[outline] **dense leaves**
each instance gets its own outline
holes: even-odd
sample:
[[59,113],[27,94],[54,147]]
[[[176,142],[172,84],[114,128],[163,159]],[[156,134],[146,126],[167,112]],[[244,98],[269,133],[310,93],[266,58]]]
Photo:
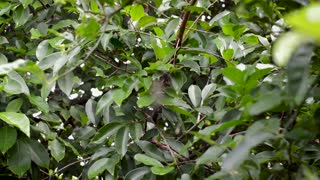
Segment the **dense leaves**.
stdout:
[[320,60],[319,42],[320,36],[320,4],[316,1],[295,0],[225,1],[206,0],[175,1],[91,0],[10,0],[0,2],[0,149],[0,175],[13,176],[23,179],[234,179],[317,179],[320,172],[320,142],[319,138],[320,126],[319,82]]

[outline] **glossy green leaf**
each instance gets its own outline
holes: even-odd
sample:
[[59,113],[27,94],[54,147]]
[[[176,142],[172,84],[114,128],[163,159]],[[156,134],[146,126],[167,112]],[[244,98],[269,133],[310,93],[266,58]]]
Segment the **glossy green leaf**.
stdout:
[[140,167],[135,169],[134,169],[128,172],[125,177],[125,180],[138,180],[142,179],[142,177],[150,172],[150,169],[147,167]]
[[30,11],[28,7],[26,8],[22,7],[24,6],[19,6],[18,9],[17,7],[13,13],[13,19],[16,25],[14,26],[17,27],[24,25],[27,22],[30,17]]
[[158,167],[164,167],[159,161],[146,155],[142,154],[136,154],[134,157],[135,160],[140,162],[146,165],[148,165]]
[[73,88],[75,82],[74,81],[74,74],[71,72],[70,72],[64,76],[57,81],[60,88],[68,97],[70,95]]
[[158,175],[162,176],[160,175],[165,175],[169,173],[175,169],[174,167],[160,167],[154,166],[156,167],[151,167],[151,172],[154,174]]
[[2,153],[3,154],[7,152],[16,142],[17,137],[17,133],[15,128],[10,128],[12,127],[5,126],[0,128],[0,150]]
[[0,53],[0,65],[5,64],[9,63],[8,62],[8,59],[7,58],[4,54]]
[[137,27],[144,28],[149,25],[151,24],[155,24],[157,21],[157,19],[155,17],[151,16],[142,16],[139,20],[137,25],[139,26]]
[[270,119],[266,120],[263,120],[257,121],[249,127],[246,133],[244,141],[239,144],[236,148],[232,150],[224,160],[223,163],[222,169],[226,171],[229,171],[234,169],[240,166],[245,160],[248,157],[250,149],[267,140],[274,138],[280,127],[280,123],[279,119]]
[[138,20],[144,16],[144,10],[143,6],[139,4],[134,4],[136,5],[132,5],[130,8],[130,15],[133,21],[137,21]]
[[9,42],[6,37],[2,36],[0,36],[0,44],[4,44],[9,43]]
[[48,142],[48,147],[51,153],[52,157],[54,157],[54,159],[58,162],[62,160],[64,158],[65,154],[65,146],[60,142],[56,139],[53,140]]
[[99,130],[96,136],[95,135],[92,141],[96,144],[100,144],[105,142],[109,136],[116,134],[119,129],[125,125],[116,122],[112,122],[104,126],[100,129]]
[[20,177],[24,175],[30,167],[31,165],[31,160],[28,149],[28,145],[23,142],[24,141],[18,140],[17,140],[16,144],[9,150],[8,155],[8,166],[9,168],[12,172]]
[[107,107],[109,107],[113,102],[113,92],[111,91],[109,91],[103,95],[100,99],[97,104],[96,110],[96,114],[99,114],[104,109]]
[[191,101],[194,107],[199,107],[201,100],[201,89],[196,85],[191,85],[188,89],[188,94]]
[[129,134],[129,130],[130,130],[128,126],[127,126],[120,128],[117,132],[117,133],[115,137],[115,145],[116,149],[120,155],[121,154],[123,157],[126,154],[128,146]]
[[154,100],[155,100],[153,96],[149,95],[143,95],[145,96],[140,96],[137,102],[138,107],[141,108],[148,106],[154,102]]
[[91,178],[95,177],[103,172],[103,171],[108,170],[108,172],[112,175],[114,175],[115,166],[118,162],[119,161],[119,157],[118,156],[114,156],[110,158],[103,158],[98,160],[91,165],[88,171],[88,177]]
[[23,103],[23,99],[19,98],[15,99],[9,102],[6,108],[6,112],[18,112],[20,109]]
[[89,120],[90,120],[90,122],[96,125],[97,124],[97,120],[98,120],[95,113],[96,112],[96,108],[97,104],[94,100],[90,99],[89,99],[86,104],[85,106],[85,110]]
[[24,8],[25,8],[34,1],[32,0],[19,0],[22,4]]
[[77,27],[76,31],[79,36],[90,39],[94,39],[98,34],[100,27],[100,25],[95,18],[89,17],[85,17],[87,18],[83,18],[82,23],[78,26]]
[[88,171],[88,177],[91,179],[102,173],[102,172],[106,170],[106,165],[108,162],[109,158],[103,158],[101,159],[100,159],[93,163],[90,167]]
[[30,135],[30,124],[29,120],[25,114],[18,113],[12,112],[0,112],[0,119],[1,119],[7,123],[16,127],[22,131],[25,134],[29,137]]
[[47,168],[47,169],[49,168],[50,158],[49,160],[49,155],[46,148],[41,144],[37,141],[32,139],[28,139],[26,142],[28,146],[29,151],[31,159],[31,160],[41,167]]
[[117,105],[120,106],[121,106],[122,103],[128,96],[124,90],[120,89],[115,89],[117,90],[114,90],[112,94],[112,98]]
[[202,101],[206,100],[215,90],[216,88],[216,84],[207,84],[202,90],[201,95]]
[[21,66],[25,65],[26,61],[21,59],[17,60],[11,63],[1,64],[0,65],[0,75],[8,74],[11,71]]
[[227,60],[231,60],[233,58],[234,54],[234,50],[232,49],[225,49],[227,50],[223,50],[222,54],[223,58]]
[[147,155],[153,158],[163,162],[164,160],[165,162],[164,154],[153,144],[147,141],[141,141],[143,140],[139,141],[138,140],[137,144],[140,148],[140,149],[146,153],[146,155]]
[[32,95],[28,97],[30,98],[29,99],[31,103],[38,107],[38,109],[45,113],[48,113],[49,111],[49,106],[46,101],[42,98],[38,96]]
[[14,94],[18,94],[23,93],[27,95],[29,95],[30,94],[29,89],[24,80],[17,72],[13,71],[11,71],[7,76],[5,83],[5,85],[4,89],[7,93]]

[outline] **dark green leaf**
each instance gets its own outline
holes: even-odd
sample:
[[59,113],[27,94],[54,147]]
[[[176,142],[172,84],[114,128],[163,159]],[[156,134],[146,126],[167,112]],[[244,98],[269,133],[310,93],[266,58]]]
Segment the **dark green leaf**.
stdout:
[[2,154],[6,153],[8,149],[9,149],[16,143],[17,135],[16,129],[6,126],[0,128],[0,150],[2,153]]
[[129,134],[129,127],[127,126],[125,127],[123,127],[119,129],[115,137],[115,145],[116,149],[120,155],[121,154],[123,157],[126,154],[128,146]]
[[56,139],[53,140],[48,142],[49,146],[48,147],[50,151],[52,156],[53,156],[55,160],[59,162],[60,161],[64,158],[65,154],[65,146]]
[[33,162],[34,162],[41,167],[47,168],[47,169],[49,168],[50,158],[49,160],[49,155],[46,148],[41,144],[37,141],[32,139],[27,139],[26,143],[27,143],[30,154],[30,156]]
[[148,165],[158,167],[164,167],[159,161],[146,155],[142,154],[136,154],[134,157],[135,160],[140,162],[146,165]]
[[9,150],[8,155],[8,164],[9,168],[12,172],[20,177],[23,176],[30,167],[31,165],[31,160],[28,149],[28,145],[23,142],[24,141],[18,140],[16,144]]

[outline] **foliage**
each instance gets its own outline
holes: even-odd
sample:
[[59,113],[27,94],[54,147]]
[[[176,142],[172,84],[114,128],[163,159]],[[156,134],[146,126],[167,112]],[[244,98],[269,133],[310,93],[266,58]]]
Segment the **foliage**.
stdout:
[[9,0],[0,2],[0,149],[0,167],[2,175],[31,179],[101,179],[206,179],[317,179],[320,172],[320,131],[319,74],[320,60],[319,42],[320,32],[320,3],[298,0],[222,1],[208,0],[174,1],[162,0],[147,1],[119,0]]

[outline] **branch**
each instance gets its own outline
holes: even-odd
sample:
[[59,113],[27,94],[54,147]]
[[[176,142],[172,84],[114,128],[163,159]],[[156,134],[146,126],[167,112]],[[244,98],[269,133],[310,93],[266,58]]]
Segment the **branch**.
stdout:
[[197,122],[190,128],[182,135],[177,139],[178,141],[183,137],[193,130],[195,128],[202,122],[205,120],[206,116],[203,116],[201,119],[197,120]]
[[[180,25],[180,27],[178,31],[177,38],[175,44],[176,51],[173,58],[169,63],[175,64],[175,62],[177,58],[178,52],[181,46],[182,45],[184,32],[186,28],[187,22],[189,18],[190,14],[190,11],[186,10],[183,16],[182,21]],[[189,5],[192,6],[196,3],[197,0],[190,0]]]

